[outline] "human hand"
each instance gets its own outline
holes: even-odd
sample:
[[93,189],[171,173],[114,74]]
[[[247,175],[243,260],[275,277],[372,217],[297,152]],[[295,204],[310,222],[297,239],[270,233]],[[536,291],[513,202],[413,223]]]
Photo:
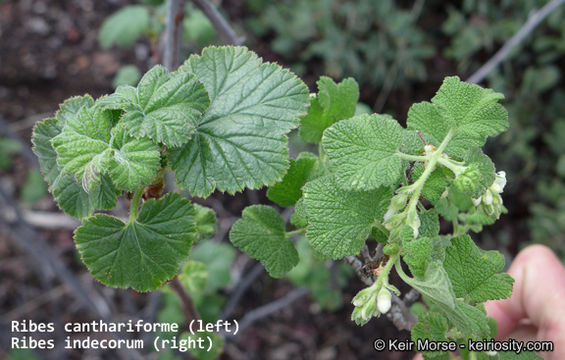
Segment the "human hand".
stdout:
[[511,299],[490,301],[485,304],[487,315],[496,319],[498,324],[497,340],[512,338],[522,341],[540,340],[545,341],[553,341],[555,351],[541,354],[545,359],[565,359],[565,269],[560,261],[549,248],[541,245],[534,245],[526,248],[519,253],[509,268],[508,272],[515,280]]

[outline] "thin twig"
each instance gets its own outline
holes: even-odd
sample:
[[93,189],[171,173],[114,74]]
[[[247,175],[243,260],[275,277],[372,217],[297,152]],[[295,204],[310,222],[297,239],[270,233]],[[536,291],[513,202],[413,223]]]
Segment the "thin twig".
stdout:
[[236,307],[245,293],[252,284],[256,281],[259,276],[263,274],[265,270],[262,264],[258,263],[238,282],[239,283],[235,286],[235,290],[229,299],[221,315],[221,319],[226,319],[230,317],[233,313]]
[[224,42],[230,45],[241,45],[245,41],[245,37],[238,37],[235,32],[224,18],[219,12],[215,6],[207,0],[192,0],[195,6],[201,10],[207,17],[218,32],[220,36]]
[[[239,329],[238,334],[239,334],[254,323],[264,318],[289,306],[297,300],[311,292],[310,290],[305,288],[298,288],[291,291],[284,296],[270,303],[248,312],[239,322]],[[228,339],[234,337],[233,333],[223,333],[224,337]]]
[[413,326],[417,323],[418,319],[412,312],[407,304],[399,297],[395,294],[392,294],[391,302],[392,302],[391,308],[386,315],[388,319],[392,322],[398,330],[411,330]]
[[[21,209],[21,215],[24,221],[34,228],[53,230],[61,229],[72,230],[76,229],[80,225],[79,221],[65,214],[45,211],[38,211],[25,209]],[[17,214],[12,210],[14,209],[8,208],[0,214],[0,217],[6,222],[12,224],[18,222]]]
[[358,277],[364,284],[368,286],[372,285],[374,281],[370,278],[364,275],[362,270],[364,265],[362,261],[356,257],[354,256],[347,256],[343,259],[350,264],[353,269],[356,273]]
[[[410,305],[416,301],[419,296],[418,292],[412,289],[405,296],[404,301],[396,295],[392,293],[392,305],[390,310],[386,315],[393,323],[398,330],[410,330],[417,321],[417,317],[410,310]],[[363,262],[358,258],[354,256],[348,256],[344,258],[346,262],[350,264],[359,278],[365,285],[369,286],[373,284],[375,280],[374,278],[367,277],[362,270],[364,266]]]
[[532,13],[524,24],[504,45],[496,54],[466,80],[469,83],[479,83],[497,66],[508,57],[512,49],[525,39],[549,14],[554,10],[565,2],[565,0],[553,0],[545,4],[541,9]]
[[176,276],[173,279],[169,281],[169,285],[175,292],[179,298],[181,305],[182,309],[184,313],[188,324],[193,320],[197,320],[201,318],[199,316],[194,306],[192,300]]
[[167,12],[166,25],[166,29],[165,48],[163,56],[163,64],[170,72],[177,68],[180,55],[180,51],[182,23],[184,17],[185,1],[183,0],[169,0]]

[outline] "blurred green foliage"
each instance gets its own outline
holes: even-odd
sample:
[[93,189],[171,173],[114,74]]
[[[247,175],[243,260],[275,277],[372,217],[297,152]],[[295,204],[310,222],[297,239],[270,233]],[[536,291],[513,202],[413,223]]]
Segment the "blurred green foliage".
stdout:
[[[367,1],[301,0],[272,2],[265,0],[247,0],[247,6],[256,15],[248,19],[247,25],[252,32],[259,36],[272,36],[271,49],[293,65],[293,70],[301,75],[307,72],[317,78],[323,73],[337,79],[352,75],[361,85],[379,86],[387,82],[399,84],[412,80],[424,80],[426,76],[425,61],[435,53],[428,40],[429,36],[415,25],[418,18],[423,1],[417,1],[413,8],[402,9],[392,0]],[[312,74],[308,62],[319,60],[323,66]]]
[[20,142],[16,140],[8,138],[0,138],[0,170],[5,170],[11,167],[12,163],[12,156],[20,152],[22,147]]
[[[165,31],[165,24],[167,12],[166,0],[139,0],[140,4],[126,6],[121,8],[106,18],[99,29],[98,40],[101,48],[106,49],[116,46],[126,49],[130,48],[141,39],[145,39],[154,44],[158,43],[160,35]],[[182,49],[186,58],[190,53],[199,52],[207,45],[214,44],[217,40],[216,30],[205,15],[188,2],[182,25]],[[141,75],[139,69],[134,65],[126,65],[117,72],[113,81],[112,86],[116,88],[121,85],[136,85]]]
[[[384,99],[395,99],[385,104],[382,111],[405,117],[406,104],[427,96],[443,76],[456,74],[466,78],[487,61],[526,21],[531,13],[546,4],[547,0],[465,0],[446,3],[438,0],[414,1],[373,0],[360,2],[341,0],[286,0],[275,2],[263,0],[246,0],[249,15],[246,21],[247,31],[252,32],[250,42],[269,42],[274,53],[296,72],[316,77],[326,73],[337,80],[353,75],[361,85],[361,100],[371,104],[385,94]],[[484,236],[485,242],[495,238],[496,243],[487,246],[515,248],[516,241],[521,248],[531,242],[549,245],[565,260],[565,141],[565,96],[563,74],[565,66],[565,5],[552,12],[481,84],[506,94],[505,106],[510,114],[510,130],[488,145],[487,150],[500,170],[507,171],[508,185],[503,195],[511,213],[503,217],[503,222]],[[380,112],[382,104],[377,100],[375,109]]]

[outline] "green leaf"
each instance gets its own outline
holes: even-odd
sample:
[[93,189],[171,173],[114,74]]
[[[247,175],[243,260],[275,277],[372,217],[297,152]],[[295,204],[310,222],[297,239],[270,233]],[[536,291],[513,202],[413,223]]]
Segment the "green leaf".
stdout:
[[426,267],[430,260],[431,255],[433,248],[433,242],[431,238],[427,237],[422,237],[415,240],[409,242],[405,244],[403,250],[404,252],[403,259],[408,265],[412,274],[416,277],[423,278],[425,273]]
[[465,303],[460,299],[456,299],[455,304],[455,309],[452,309],[444,307],[439,307],[439,312],[446,316],[453,325],[462,333],[464,337],[468,337],[476,339],[482,339],[488,337],[490,334],[490,329],[486,315],[483,310]]
[[308,217],[306,211],[306,209],[304,203],[303,198],[301,198],[296,202],[294,211],[290,218],[290,223],[295,226],[299,228],[303,228],[307,226],[308,224]]
[[184,188],[188,188],[194,196],[207,196],[215,189],[234,193],[246,187],[255,188],[275,183],[283,176],[288,167],[287,133],[298,125],[299,117],[305,110],[308,99],[308,89],[297,77],[275,64],[264,63],[253,53],[242,47],[212,47],[204,50],[201,56],[192,55],[179,70],[179,73],[189,72],[194,73],[203,84],[210,97],[210,105],[198,124],[196,133],[187,145],[170,151],[170,161],[172,169],[176,171],[177,184]]
[[471,148],[464,157],[465,164],[478,173],[478,179],[474,183],[474,188],[470,195],[474,198],[477,198],[486,192],[486,189],[492,185],[495,179],[495,167],[491,159],[478,148]]
[[59,134],[61,131],[57,120],[53,118],[54,119],[47,119],[41,122],[36,123],[32,135],[32,142],[33,146],[32,149],[38,158],[42,172],[51,187],[60,175],[60,171],[57,162],[57,155],[51,143],[51,139]]
[[419,235],[423,237],[433,237],[437,235],[440,230],[440,226],[438,214],[434,208],[429,210],[423,211],[419,213],[420,222],[421,222],[419,230]]
[[147,6],[137,5],[131,5],[122,8],[107,18],[102,25],[99,32],[99,41],[100,45],[104,50],[115,44],[125,48],[134,44],[139,36],[146,32],[149,27],[149,12]]
[[214,322],[218,320],[220,316],[226,301],[225,297],[217,293],[208,291],[204,292],[199,292],[191,294],[196,309],[203,321],[208,322]]
[[[430,175],[424,185],[422,192],[422,196],[427,199],[435,205],[451,182],[453,181],[454,177],[453,173],[445,167],[438,166]],[[420,163],[416,163],[413,168],[412,175],[413,180],[416,181],[420,177],[424,170],[424,166]]]
[[[101,180],[101,184],[97,186],[89,193],[85,192],[83,188],[76,182],[73,176],[69,175],[63,175],[60,171],[56,161],[57,155],[51,143],[51,139],[59,134],[61,130],[57,119],[48,119],[36,124],[32,135],[33,151],[38,157],[41,169],[60,208],[66,213],[77,218],[81,219],[90,215],[95,209],[102,209],[107,210],[115,207],[120,193],[114,186],[109,177],[102,175]],[[70,115],[69,105],[76,104],[80,101],[78,97],[64,103],[60,112],[58,113],[62,118]]]
[[196,130],[197,123],[210,103],[205,88],[192,73],[176,73],[172,75],[162,66],[155,66],[144,75],[136,89],[128,86],[119,87],[115,93],[99,100],[99,104],[105,108],[124,109],[124,114],[120,122],[125,126],[129,134],[137,138],[146,136],[159,143],[174,147],[187,143]]
[[211,240],[199,242],[192,252],[190,258],[192,260],[201,262],[205,264],[208,270],[209,275],[208,280],[207,292],[212,292],[225,287],[231,282],[231,267],[235,257],[235,250],[231,245],[223,243],[218,243]]
[[290,158],[290,166],[288,171],[281,181],[270,187],[267,192],[267,198],[283,207],[288,207],[294,205],[302,196],[302,188],[307,181],[311,180],[314,171],[318,163],[318,159],[315,155],[308,153],[301,153],[296,160]]
[[95,106],[90,108],[84,107],[80,109],[76,117],[68,117],[66,125],[61,133],[52,139],[52,143],[57,155],[57,163],[62,173],[72,175],[78,180],[82,182],[83,187],[86,191],[90,191],[100,183],[100,173],[104,172],[107,168],[110,156],[109,145],[113,123],[113,117],[111,111],[105,111]]
[[188,258],[195,232],[194,218],[195,212],[191,203],[177,194],[169,193],[159,200],[151,199],[144,203],[136,220],[125,224],[119,219],[106,215],[98,214],[85,220],[75,232],[75,242],[84,262],[94,277],[106,285],[115,287],[126,288],[130,287],[138,291],[148,291],[155,290],[163,283],[176,275],[182,262]]
[[198,241],[209,238],[215,234],[217,229],[216,224],[216,216],[214,210],[210,208],[202,206],[198,204],[194,203],[194,205],[196,212],[196,219],[197,239]]
[[356,106],[359,96],[359,90],[357,82],[352,78],[348,78],[337,84],[329,77],[323,76],[317,81],[318,91],[318,96],[311,97],[308,112],[302,119],[299,134],[303,141],[307,143],[317,143],[321,141],[324,130],[339,120],[347,119],[355,115]]
[[470,299],[476,302],[483,302],[487,300],[491,300],[502,299],[510,297],[512,292],[513,279],[507,274],[498,273],[504,268],[504,256],[496,251],[484,251],[479,249],[468,235],[466,235],[452,239],[452,246],[446,249],[446,258],[444,262],[444,266],[451,280],[456,297]]
[[[408,284],[420,292],[427,303],[435,307],[436,310],[449,319],[452,324],[467,337],[478,338],[487,337],[490,331],[485,313],[479,309],[463,302],[461,299],[456,299],[450,280],[446,271],[442,266],[440,261],[432,261],[428,265],[423,279],[410,278],[402,271],[398,271],[401,278]],[[396,269],[399,270],[400,264]]]
[[339,259],[345,256],[358,254],[363,246],[374,224],[381,222],[388,205],[392,196],[392,190],[384,187],[369,191],[347,191],[338,187],[336,179],[332,176],[326,176],[307,183],[304,187],[304,202],[309,219],[309,225],[307,229],[307,236],[314,250],[334,259]]
[[428,143],[438,146],[452,128],[456,132],[445,150],[447,154],[457,157],[462,158],[471,147],[481,147],[485,144],[487,136],[495,136],[508,128],[508,115],[503,106],[497,102],[505,96],[490,89],[484,89],[478,86],[463,82],[457,77],[447,77],[431,102],[423,102],[415,104],[409,109],[407,124],[408,129],[422,131]]
[[137,66],[133,65],[127,65],[120,68],[116,74],[111,85],[115,88],[122,85],[128,85],[132,86],[136,84],[139,80],[141,78],[141,74]]
[[371,190],[380,186],[397,184],[408,165],[408,161],[396,156],[396,152],[407,140],[411,135],[399,125],[397,121],[386,115],[373,114],[356,116],[348,120],[341,121],[333,125],[324,132],[323,146],[335,169],[336,178],[340,187],[353,190]]
[[109,170],[110,176],[118,188],[126,190],[133,191],[143,185],[149,184],[156,174],[158,169],[161,168],[159,147],[147,138],[135,139],[127,134],[124,126],[119,125],[112,129],[112,133],[111,146],[113,150],[113,156],[109,162]]
[[207,285],[208,279],[208,272],[205,265],[203,263],[195,261],[188,261],[183,267],[181,272],[178,277],[181,282],[188,291],[189,293],[200,292],[204,291]]
[[243,251],[261,262],[272,277],[278,278],[283,276],[298,263],[298,254],[292,242],[285,234],[285,223],[281,216],[271,206],[257,205],[246,207],[242,214],[242,218],[235,223],[232,227],[229,235],[232,243]]
[[[423,314],[418,315],[418,321],[411,330],[412,341],[416,342],[420,339],[422,340],[427,339],[436,342],[447,342],[448,340],[446,334],[448,327],[447,319],[443,316],[437,313],[430,312],[426,312]],[[446,356],[446,353],[441,351],[430,351],[421,353],[428,358],[434,358]]]
[[76,118],[78,114],[82,107],[90,108],[94,105],[94,101],[91,96],[85,95],[81,96],[72,97],[66,100],[60,105],[60,109],[56,112],[55,117],[57,120],[59,129],[63,129],[65,127],[69,119]]
[[451,309],[451,310],[455,309],[455,295],[451,286],[448,275],[440,262],[434,261],[429,263],[422,279],[415,278],[411,278],[402,272],[398,272],[402,280],[417,290],[424,296],[432,300],[437,305],[443,308]]

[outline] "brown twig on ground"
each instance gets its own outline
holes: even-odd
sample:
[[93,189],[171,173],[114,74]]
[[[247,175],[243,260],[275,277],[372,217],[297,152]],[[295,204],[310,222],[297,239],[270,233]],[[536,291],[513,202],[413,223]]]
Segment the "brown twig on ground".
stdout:
[[554,10],[565,2],[565,0],[552,0],[547,3],[540,9],[532,13],[524,24],[503,46],[496,54],[467,79],[466,82],[471,83],[479,83],[497,66],[508,57],[512,49],[520,43]]
[[224,42],[230,45],[241,45],[245,41],[245,37],[238,37],[236,33],[224,18],[219,12],[215,6],[207,0],[192,0],[195,6],[201,10],[210,21],[217,31]]
[[[310,290],[305,288],[298,288],[291,291],[284,296],[272,302],[248,312],[246,314],[239,322],[239,329],[238,334],[256,322],[271,315],[272,314],[281,310],[289,306],[297,300],[310,293]],[[236,336],[232,333],[224,333],[221,334],[227,339],[231,339]]]
[[[38,211],[25,209],[21,209],[21,215],[24,221],[34,228],[53,230],[61,229],[72,230],[76,229],[80,225],[79,221],[65,214],[46,211]],[[4,210],[0,216],[5,222],[12,224],[18,221],[17,215],[13,209],[9,208]]]
[[260,276],[265,272],[264,266],[258,262],[235,286],[235,290],[229,299],[221,315],[221,319],[226,319],[230,317],[233,313],[236,307],[243,296],[247,290],[257,279]]

